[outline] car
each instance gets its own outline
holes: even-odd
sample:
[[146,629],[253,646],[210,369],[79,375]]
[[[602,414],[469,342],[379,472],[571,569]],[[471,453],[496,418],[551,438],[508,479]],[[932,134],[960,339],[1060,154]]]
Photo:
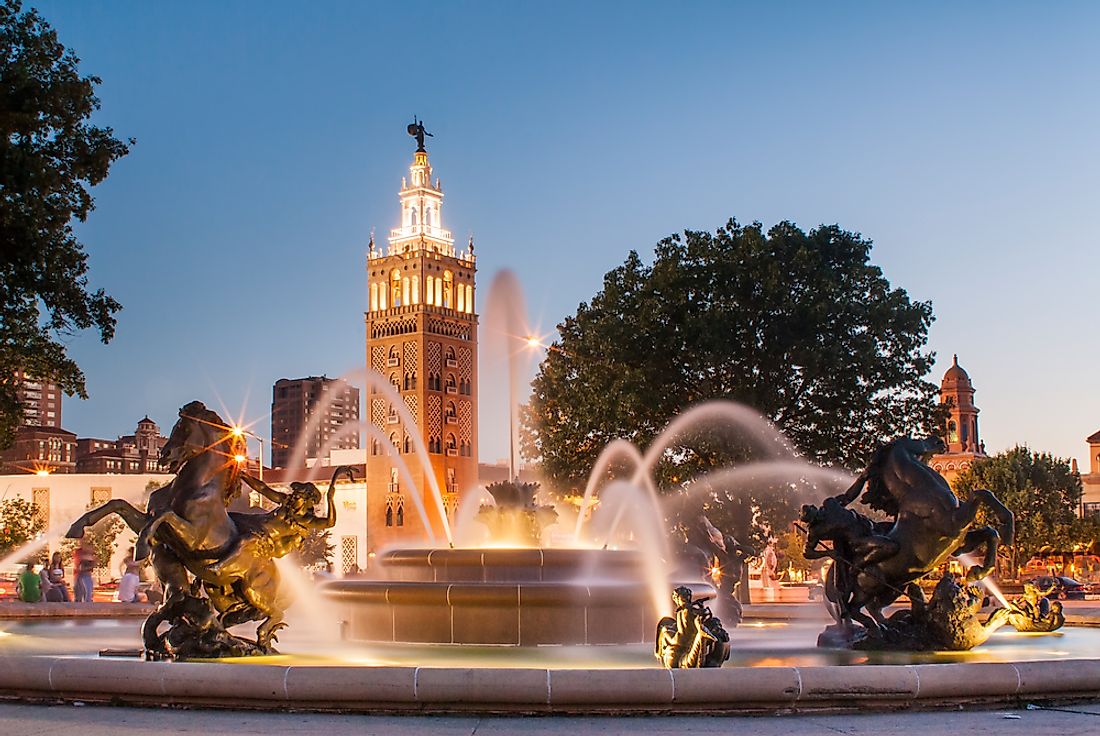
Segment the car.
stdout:
[[1051,599],[1061,599],[1084,600],[1089,590],[1088,586],[1072,578],[1065,576],[1040,576],[1028,581],[1041,590],[1051,590],[1047,597]]

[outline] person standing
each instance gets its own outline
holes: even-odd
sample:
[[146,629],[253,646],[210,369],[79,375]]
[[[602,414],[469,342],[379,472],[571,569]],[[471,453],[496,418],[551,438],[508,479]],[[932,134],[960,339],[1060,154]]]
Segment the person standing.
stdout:
[[74,588],[74,597],[76,602],[92,602],[94,589],[94,582],[92,578],[92,573],[95,568],[94,550],[85,542],[74,554],[75,579]]

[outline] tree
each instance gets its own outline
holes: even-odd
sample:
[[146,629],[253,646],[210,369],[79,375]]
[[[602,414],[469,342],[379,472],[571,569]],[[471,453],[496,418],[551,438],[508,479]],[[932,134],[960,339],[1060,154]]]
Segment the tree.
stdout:
[[[18,498],[14,498],[0,502],[0,556],[5,556],[38,536],[45,529],[45,524],[38,511],[38,507],[31,502]],[[39,553],[29,556],[37,560],[41,556]]]
[[89,189],[106,179],[111,164],[129,151],[127,144],[115,138],[111,128],[92,125],[89,118],[101,105],[94,92],[100,78],[78,74],[78,57],[66,50],[46,21],[35,10],[23,11],[20,0],[5,0],[0,7],[0,176],[0,448],[10,445],[23,414],[12,377],[16,370],[56,382],[69,395],[87,396],[83,374],[59,338],[77,330],[95,328],[104,344],[113,337],[119,304],[101,290],[89,291],[87,257],[73,230],[73,220],[84,222],[95,205]]
[[1077,512],[1083,492],[1080,476],[1074,472],[1068,460],[1033,451],[1022,445],[988,458],[976,461],[956,478],[953,488],[961,498],[969,498],[975,489],[984,488],[993,492],[1015,515],[1015,541],[1005,549],[1013,575],[1045,545],[1057,551],[1071,551],[1076,544],[1090,540],[1077,538],[1078,533],[1094,531],[1096,526],[1078,521]]
[[302,566],[322,568],[330,562],[335,548],[330,542],[329,530],[321,529],[314,529],[303,539],[301,547],[297,550],[297,555]]
[[[647,267],[635,251],[604,278],[602,290],[559,325],[560,338],[542,361],[524,417],[524,453],[540,462],[545,476],[559,490],[581,488],[601,448],[619,436],[645,448],[676,414],[708,399],[731,399],[753,407],[784,432],[805,460],[852,469],[863,466],[876,444],[900,434],[935,431],[940,420],[936,385],[926,380],[934,355],[924,349],[933,310],[928,302],[912,302],[904,290],[893,288],[870,259],[871,242],[836,226],[822,226],[807,233],[785,221],[764,232],[760,223],[745,227],[732,220],[714,233],[688,231],[657,243],[653,265]],[[666,488],[698,474],[752,456],[752,449],[736,435],[725,436],[713,425],[669,447],[655,475]],[[737,534],[747,536],[746,523],[757,524],[764,494],[728,510],[730,498],[717,491],[713,503],[726,507]],[[780,530],[794,515],[787,503],[768,523]],[[712,509],[714,524],[722,509]]]

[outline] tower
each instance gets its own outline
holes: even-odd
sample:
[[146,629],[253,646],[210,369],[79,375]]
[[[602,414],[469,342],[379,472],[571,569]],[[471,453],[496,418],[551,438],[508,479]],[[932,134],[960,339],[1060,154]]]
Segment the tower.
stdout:
[[[437,178],[433,185],[428,153],[424,148],[422,123],[408,126],[420,144],[399,192],[400,226],[391,230],[386,251],[376,250],[372,235],[367,262],[369,303],[366,319],[367,366],[385,377],[407,412],[403,412],[376,385],[368,388],[367,418],[390,442],[368,437],[366,470],[368,547],[374,552],[394,542],[417,542],[426,536],[412,494],[419,493],[436,537],[442,539],[443,526],[428,478],[433,476],[443,495],[446,512],[452,523],[462,489],[472,488],[477,480],[477,319],[474,309],[475,261],[472,238],[466,252],[456,252],[451,232],[443,228],[441,213],[443,191]],[[398,470],[399,460],[406,464],[416,486],[411,488]],[[417,443],[426,450],[429,462],[423,464],[416,452]]]
[[951,483],[962,470],[968,469],[975,459],[987,457],[984,446],[979,436],[977,417],[979,410],[974,403],[975,390],[968,374],[959,364],[955,354],[952,366],[946,371],[941,383],[940,401],[948,413],[943,436],[947,451],[932,458],[932,467]]

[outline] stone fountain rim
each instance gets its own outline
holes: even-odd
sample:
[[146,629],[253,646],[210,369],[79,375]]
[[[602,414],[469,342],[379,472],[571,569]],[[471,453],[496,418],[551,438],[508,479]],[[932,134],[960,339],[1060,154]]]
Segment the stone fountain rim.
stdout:
[[952,707],[962,704],[998,704],[1090,698],[1100,693],[1100,658],[1009,662],[789,667],[727,667],[713,670],[468,668],[393,666],[352,666],[174,662],[34,655],[0,656],[0,699],[218,708],[360,712],[689,713],[746,713]]

